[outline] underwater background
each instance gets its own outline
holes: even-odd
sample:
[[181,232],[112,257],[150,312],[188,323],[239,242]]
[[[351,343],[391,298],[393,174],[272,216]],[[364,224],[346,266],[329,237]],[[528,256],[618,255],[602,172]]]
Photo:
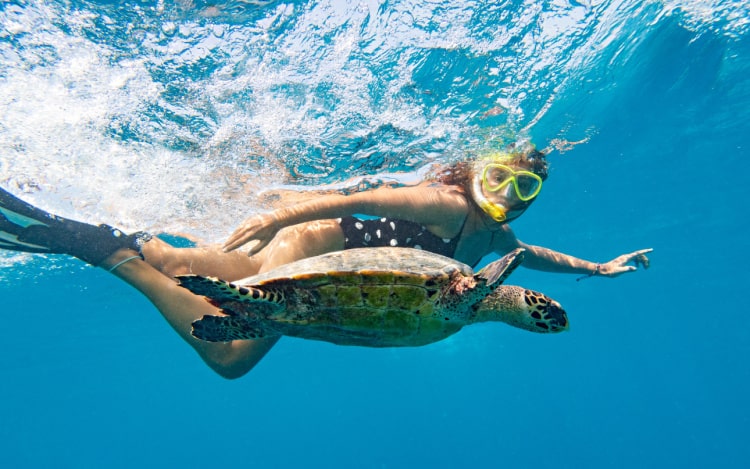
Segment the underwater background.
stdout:
[[444,163],[521,139],[550,150],[551,174],[536,204],[512,226],[521,240],[600,262],[637,249],[653,247],[651,268],[609,280],[518,269],[508,281],[541,291],[560,301],[569,313],[572,329],[559,335],[537,335],[500,324],[472,325],[451,338],[427,347],[379,350],[284,338],[250,374],[231,382],[216,376],[174,333],[151,304],[116,277],[67,257],[0,252],[0,464],[4,467],[204,467],[210,464],[246,467],[592,467],[747,467],[750,463],[750,381],[747,292],[750,111],[750,8],[745,1],[519,1],[275,1],[106,1],[0,2],[0,185],[47,210],[86,221],[222,241],[245,217],[269,208],[258,200],[274,189],[346,185],[353,179],[386,174],[398,179],[415,178],[426,165]]

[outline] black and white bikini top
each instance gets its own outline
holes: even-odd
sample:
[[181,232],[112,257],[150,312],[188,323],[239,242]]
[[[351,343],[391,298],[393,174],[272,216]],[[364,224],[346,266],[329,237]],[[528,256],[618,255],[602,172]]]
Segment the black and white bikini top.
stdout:
[[451,239],[438,237],[429,231],[424,225],[406,220],[382,218],[378,219],[361,219],[351,216],[337,219],[345,236],[345,249],[368,247],[407,247],[421,249],[453,258],[458,242],[459,235]]

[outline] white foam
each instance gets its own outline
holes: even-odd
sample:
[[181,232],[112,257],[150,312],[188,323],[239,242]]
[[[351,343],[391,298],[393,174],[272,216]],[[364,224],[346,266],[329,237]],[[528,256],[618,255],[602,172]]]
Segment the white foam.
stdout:
[[685,13],[684,25],[695,30],[708,30],[720,33],[730,38],[738,38],[750,33],[750,3],[745,0],[669,0],[664,2],[667,11],[672,12],[680,11]]

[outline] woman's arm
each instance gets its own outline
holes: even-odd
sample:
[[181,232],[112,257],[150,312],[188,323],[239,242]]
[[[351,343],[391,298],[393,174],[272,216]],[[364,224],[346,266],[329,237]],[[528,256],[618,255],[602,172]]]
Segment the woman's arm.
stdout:
[[224,251],[231,251],[254,239],[260,241],[247,254],[252,255],[264,247],[281,228],[315,220],[335,218],[357,214],[361,214],[409,220],[429,226],[436,235],[444,237],[454,237],[460,230],[468,211],[468,203],[464,195],[456,187],[433,184],[424,184],[417,186],[394,188],[380,188],[347,195],[328,195],[268,213],[254,216],[244,221],[230,236],[224,245]]
[[[543,247],[526,244],[517,239],[509,227],[502,232],[503,236],[498,237],[493,247],[496,251],[504,253],[518,247],[525,249],[524,266],[536,270],[559,273],[573,273],[586,274],[590,276],[598,276],[615,277],[623,273],[635,271],[640,264],[645,268],[649,268],[649,258],[645,255],[653,249],[644,249],[621,255],[610,261],[603,263],[598,263],[582,259]],[[632,262],[634,265],[626,265]]]

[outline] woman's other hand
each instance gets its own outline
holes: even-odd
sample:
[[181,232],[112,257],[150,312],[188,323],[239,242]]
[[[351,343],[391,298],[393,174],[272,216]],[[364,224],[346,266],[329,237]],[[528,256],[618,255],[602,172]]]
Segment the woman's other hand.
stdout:
[[281,228],[276,217],[272,214],[259,214],[251,217],[244,221],[229,237],[223,246],[224,252],[229,252],[238,248],[253,240],[259,241],[249,249],[247,255],[251,256],[257,253],[265,247],[276,235]]
[[[645,249],[622,255],[606,263],[601,264],[596,275],[611,277],[615,277],[627,272],[631,272],[637,270],[638,266],[642,266],[647,269],[650,265],[650,262],[646,254],[652,252],[654,249]],[[631,263],[634,265],[627,265]]]

